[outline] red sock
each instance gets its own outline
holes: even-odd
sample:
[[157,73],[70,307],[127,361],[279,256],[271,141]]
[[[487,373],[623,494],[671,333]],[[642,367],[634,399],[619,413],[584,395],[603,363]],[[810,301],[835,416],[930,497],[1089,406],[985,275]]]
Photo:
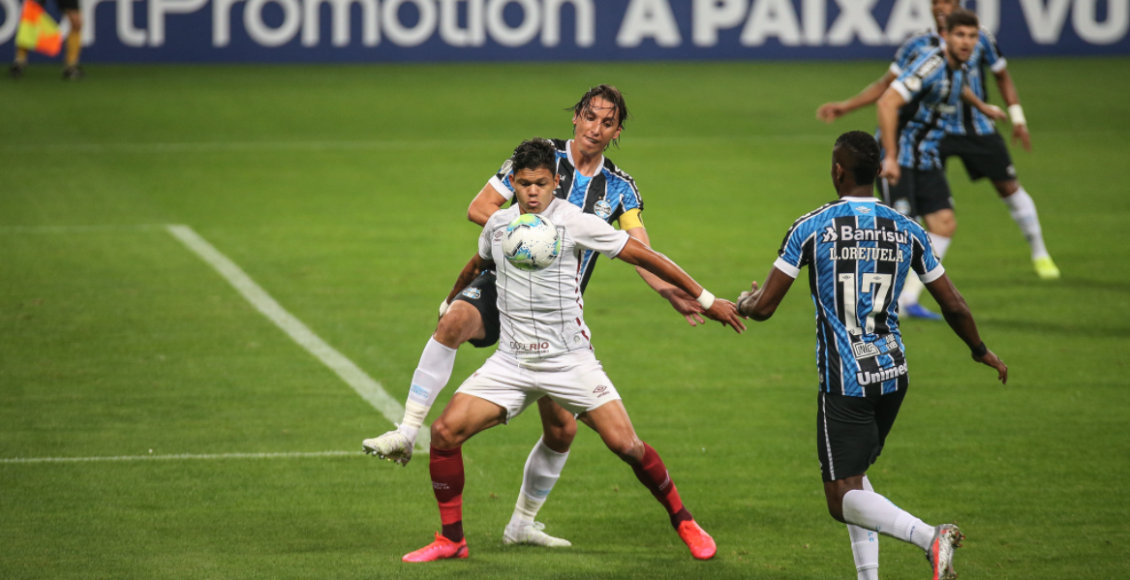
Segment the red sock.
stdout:
[[433,445],[430,449],[430,462],[429,466],[434,493],[438,502],[442,525],[442,536],[457,543],[463,539],[462,518],[462,495],[465,481],[463,461],[460,447],[448,450],[437,449]]
[[676,527],[683,521],[694,519],[684,507],[676,487],[658,453],[644,442],[645,454],[639,463],[631,463],[634,472],[639,480],[667,510],[671,518],[672,525]]

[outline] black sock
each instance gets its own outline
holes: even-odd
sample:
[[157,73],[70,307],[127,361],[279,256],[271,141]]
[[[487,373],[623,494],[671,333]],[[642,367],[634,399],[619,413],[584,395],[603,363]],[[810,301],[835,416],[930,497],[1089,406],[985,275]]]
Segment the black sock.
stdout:
[[680,524],[685,521],[693,521],[693,517],[687,509],[684,507],[675,513],[670,515],[670,519],[673,526],[677,529]]
[[461,520],[452,524],[443,524],[441,534],[446,538],[457,543],[463,540],[464,536],[462,522]]

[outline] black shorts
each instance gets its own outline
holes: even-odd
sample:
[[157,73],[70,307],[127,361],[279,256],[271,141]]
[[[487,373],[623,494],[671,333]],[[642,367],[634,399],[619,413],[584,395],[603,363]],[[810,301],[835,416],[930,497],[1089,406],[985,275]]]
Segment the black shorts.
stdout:
[[497,300],[496,277],[493,271],[483,270],[477,278],[455,297],[453,301],[463,301],[475,307],[480,313],[486,333],[485,339],[472,339],[467,342],[478,348],[485,348],[495,345],[500,337],[500,314],[497,308]]
[[952,196],[944,170],[940,169],[925,171],[902,167],[898,185],[890,186],[885,178],[875,181],[878,192],[884,203],[909,217],[916,218],[945,209],[954,209]]
[[818,396],[817,441],[823,481],[827,482],[864,474],[879,456],[896,418],[906,392],[905,388],[892,393],[870,397],[860,397],[822,392]]
[[971,180],[975,181],[987,176],[993,182],[1015,180],[1017,176],[1006,143],[1000,134],[995,132],[990,135],[966,135],[962,136],[948,135],[943,138],[940,145],[939,154],[944,163],[947,158],[956,156],[961,159]]

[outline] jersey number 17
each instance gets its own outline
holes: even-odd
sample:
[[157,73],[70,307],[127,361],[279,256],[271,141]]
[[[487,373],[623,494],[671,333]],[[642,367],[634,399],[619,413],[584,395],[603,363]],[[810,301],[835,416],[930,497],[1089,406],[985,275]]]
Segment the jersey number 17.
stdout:
[[858,300],[856,290],[856,273],[843,273],[838,275],[838,281],[842,284],[843,308],[841,315],[842,322],[850,334],[857,335],[865,333],[870,334],[874,332],[876,315],[887,303],[887,298],[891,289],[893,277],[891,274],[866,273],[860,275],[860,282],[859,289],[860,293],[870,293],[872,298],[872,308],[864,317],[865,322],[861,330],[858,308]]

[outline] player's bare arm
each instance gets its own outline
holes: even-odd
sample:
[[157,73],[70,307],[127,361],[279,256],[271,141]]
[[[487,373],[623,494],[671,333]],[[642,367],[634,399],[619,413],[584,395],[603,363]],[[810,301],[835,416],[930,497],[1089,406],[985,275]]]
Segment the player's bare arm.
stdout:
[[[665,256],[653,250],[638,240],[631,238],[616,258],[635,266],[641,267],[665,281],[674,285],[690,295],[701,297],[706,295],[705,288],[700,285],[676,264]],[[739,333],[743,332],[746,328],[742,322],[733,303],[724,299],[713,299],[709,308],[705,308],[703,313],[706,317],[732,327]]]
[[452,290],[447,297],[447,302],[449,303],[485,270],[494,269],[494,261],[486,260],[476,253],[466,265],[461,272]]
[[877,116],[884,154],[881,167],[880,177],[885,178],[893,185],[897,185],[900,176],[900,172],[897,160],[898,146],[898,111],[906,102],[903,96],[896,90],[888,88],[877,103]]
[[817,109],[817,119],[829,124],[841,117],[857,109],[877,102],[897,77],[894,73],[888,70],[883,76],[866,87],[861,92],[845,101],[825,103]]
[[745,318],[751,318],[756,321],[764,321],[769,319],[775,312],[780,303],[791,287],[794,279],[781,271],[774,266],[767,277],[764,286],[759,287],[757,280],[752,282],[750,291],[744,292],[739,296],[737,305],[739,314]]
[[485,226],[487,220],[507,202],[506,198],[496,190],[492,184],[487,183],[472,201],[468,209],[468,220],[480,226]]
[[[643,280],[661,296],[669,301],[674,309],[682,314],[691,326],[705,323],[701,316],[703,309],[693,296],[673,285],[664,281],[644,268],[637,266],[636,270]],[[645,245],[650,246],[649,235],[644,227],[638,227],[627,230],[628,234]]]
[[967,84],[962,90],[961,97],[963,101],[969,104],[987,116],[995,120],[1000,121],[1007,119],[1007,114],[1000,108],[986,103],[976,96]]
[[964,299],[947,275],[944,274],[937,279],[925,286],[938,303],[946,321],[953,330],[971,349],[973,359],[997,370],[999,380],[1003,383],[1007,383],[1008,367],[992,351],[988,350],[980,337],[973,317]]
[[1012,124],[1012,141],[1014,145],[1018,140],[1026,151],[1031,152],[1031,141],[1023,111],[1015,85],[1007,68],[1005,68],[994,74],[1001,97],[1008,107],[1009,117]]

